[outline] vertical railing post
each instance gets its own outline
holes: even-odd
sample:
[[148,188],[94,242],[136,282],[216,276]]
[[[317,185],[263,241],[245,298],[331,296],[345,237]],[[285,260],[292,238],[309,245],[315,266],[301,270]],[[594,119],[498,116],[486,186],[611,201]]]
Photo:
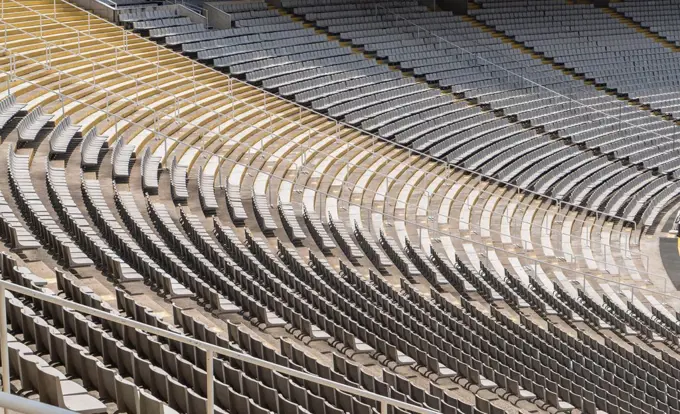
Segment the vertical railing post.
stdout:
[[212,350],[206,350],[206,360],[207,382],[207,403],[206,410],[207,414],[214,414],[214,371],[213,362],[214,354]]
[[649,279],[649,256],[646,256],[646,263],[645,270],[646,268],[647,279]]
[[381,401],[381,414],[387,414],[388,412],[388,407],[389,407],[388,403],[383,401],[382,403]]
[[582,286],[585,293],[586,290],[586,274],[584,271],[583,276],[583,281]]
[[[7,325],[7,316],[5,296],[5,290],[4,286],[0,286],[0,358],[0,362],[2,365],[2,388],[5,393],[10,393],[10,372],[7,333],[8,330]],[[3,412],[7,413],[7,411],[3,408]]]

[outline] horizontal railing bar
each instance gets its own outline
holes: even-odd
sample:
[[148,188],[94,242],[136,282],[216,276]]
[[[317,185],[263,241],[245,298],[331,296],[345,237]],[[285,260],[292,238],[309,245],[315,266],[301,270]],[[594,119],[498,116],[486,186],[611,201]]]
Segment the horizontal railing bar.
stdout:
[[30,297],[77,311],[102,319],[147,332],[179,342],[190,345],[234,359],[246,362],[290,376],[316,383],[358,396],[385,403],[413,412],[425,414],[438,414],[438,412],[403,402],[361,389],[353,387],[304,372],[280,365],[245,354],[217,346],[213,344],[182,335],[150,325],[122,317],[74,302],[33,290],[4,280],[0,280],[0,287]]
[[[384,216],[416,226],[418,228],[423,228],[431,232],[472,244],[481,246],[486,249],[490,248],[487,244],[458,236],[435,229],[430,228],[414,221],[406,220],[391,214],[371,209],[349,200],[342,200],[336,195],[324,192],[318,189],[309,187],[287,178],[284,176],[278,176],[272,173],[256,169],[249,164],[227,158],[192,144],[185,143],[177,139],[164,135],[163,133],[152,130],[159,136],[166,140],[173,141],[177,146],[182,145],[196,150],[201,154],[208,156],[215,156],[224,161],[240,165],[250,170],[265,174],[272,178],[288,182],[294,185],[312,190],[319,194],[338,199],[340,201],[349,205],[355,205],[362,209],[379,213]],[[611,282],[613,280],[593,275],[572,269],[563,267],[525,255],[512,251],[497,247],[491,247],[494,251],[507,253],[507,255],[522,258],[531,263],[539,263],[546,266],[581,275],[585,275],[606,282]],[[665,292],[658,292],[653,290],[625,284],[619,281],[617,284],[640,290],[644,290],[654,294],[674,297]],[[112,113],[107,110],[98,108],[86,103],[81,104],[101,111],[116,119],[123,119],[119,114]],[[647,277],[652,276],[667,279],[668,275],[658,275],[649,273],[649,265],[644,273]],[[25,82],[36,85],[39,88],[47,90],[53,93],[53,91],[32,81],[17,77]],[[583,256],[578,257],[586,260]],[[74,99],[68,98],[74,101],[79,101]]]
[[[374,175],[385,178],[394,182],[402,184],[411,188],[421,190],[425,193],[431,194],[427,187],[423,187],[419,184],[412,184],[405,180],[390,177],[390,175],[379,171],[373,170],[362,165],[354,164],[350,161],[343,159],[334,157],[331,153],[325,152],[321,150],[313,148],[315,146],[302,143],[296,143],[297,147],[302,149],[311,150],[317,153],[322,154],[337,161],[341,161],[346,164],[365,171],[370,172]],[[112,92],[97,84],[96,81],[91,82],[79,76],[68,73],[58,69],[52,68],[60,74],[64,74],[68,77],[77,79],[82,82],[90,85],[101,90],[107,94],[107,101],[109,95],[119,97],[124,100],[131,102],[155,114],[161,113],[164,116],[172,116],[172,109],[166,112],[160,112],[145,105],[140,103],[138,99],[133,99],[116,92]],[[468,182],[465,182],[461,185],[466,188],[473,188],[481,193],[497,197],[501,200],[506,200],[519,206],[525,206],[530,207],[530,203],[524,203],[513,198],[504,195],[500,196],[495,195],[494,192],[486,189],[480,191],[473,185]],[[538,207],[534,210],[553,214],[557,217],[567,217],[567,213],[561,213],[561,205],[557,205],[560,207],[557,212],[546,208]],[[192,126],[211,135],[221,135],[212,130],[207,128],[181,119],[184,123]],[[243,121],[233,118],[233,111],[231,120],[247,126],[257,130],[278,136],[272,132],[258,127]],[[558,231],[550,227],[536,224],[524,219],[523,214],[520,222],[530,224],[534,227],[549,231],[551,233]],[[120,73],[120,76],[129,78],[142,85],[146,85],[151,89],[155,89],[158,87],[145,82],[140,82],[135,78],[123,73],[113,70],[117,73]],[[610,246],[600,241],[591,241],[579,235],[571,238],[579,239],[583,242],[587,241],[590,244],[604,246]],[[184,98],[176,98],[174,94],[161,90],[162,93],[175,97],[176,101],[181,101],[186,102],[190,105],[200,106],[196,103]],[[26,56],[22,53],[10,52],[8,53],[19,56],[25,59],[40,64],[44,63],[31,57]],[[631,254],[635,253],[641,256],[647,256],[640,252],[632,252],[627,245],[623,247],[619,247],[619,251]],[[93,64],[93,73],[95,65],[105,69],[111,69],[104,64],[82,57]],[[348,145],[348,152],[350,147],[364,150],[369,149],[355,144],[346,143],[342,145]],[[209,108],[201,107],[211,112],[216,112],[218,118],[222,119],[222,114]],[[440,197],[444,200],[454,202],[455,200],[445,195]],[[579,223],[585,223],[585,221],[574,217],[573,221]],[[480,211],[486,211],[493,212],[493,210],[487,210],[486,202]],[[372,191],[357,185],[354,187],[362,189],[368,192]],[[593,222],[592,227],[597,228],[603,226]],[[382,160],[386,157],[382,155],[378,155],[374,152],[371,153],[375,156],[379,156]],[[58,45],[54,48],[61,48],[70,54],[72,52],[63,48]],[[274,155],[266,151],[260,150],[264,154],[274,156]],[[426,171],[423,173],[427,176],[434,174]],[[392,199],[393,197],[389,195],[383,195],[387,199]],[[489,229],[490,232],[498,233],[502,235],[502,233]],[[325,176],[327,173],[319,173],[320,176]],[[448,181],[451,179],[447,177],[442,181]],[[15,28],[15,29],[23,32],[22,28]],[[30,33],[25,33],[29,36],[35,36]],[[439,163],[446,168],[447,164]],[[50,48],[51,43],[45,41]],[[517,219],[514,218],[511,220],[516,223]],[[464,223],[474,226],[476,224],[470,223]],[[438,217],[442,215],[438,212],[436,214]],[[451,180],[454,185],[458,182]],[[168,156],[168,154],[164,154],[164,158]],[[589,259],[597,262],[597,259]],[[573,256],[581,257],[579,254]],[[74,56],[81,56],[75,53]],[[619,235],[622,230],[618,230]],[[374,151],[372,144],[371,150]],[[337,143],[337,137],[334,137]],[[284,117],[279,119],[285,120]],[[158,115],[154,118],[158,119]],[[41,40],[43,38],[36,38]],[[268,114],[269,112],[264,112]],[[550,248],[554,250],[555,248]]]
[[[285,100],[301,110],[314,113],[323,118],[335,123],[337,128],[338,124],[344,127],[364,134],[372,137],[379,141],[385,142],[431,160],[448,164],[459,170],[464,171],[472,175],[482,177],[487,180],[505,186],[518,189],[518,191],[557,203],[593,213],[600,216],[623,221],[632,224],[634,228],[637,228],[637,222],[622,217],[603,212],[587,207],[577,205],[539,193],[519,187],[511,183],[502,181],[493,177],[456,165],[448,163],[436,158],[429,154],[402,145],[338,120],[301,105],[296,102],[289,100]],[[251,84],[235,79],[236,82],[241,84],[246,85],[258,90],[264,94],[278,99],[282,99],[281,97]],[[192,60],[197,66],[217,72],[216,70],[201,63]],[[309,129],[318,134],[329,135],[320,131],[298,124],[302,128]],[[92,13],[83,9],[76,4],[63,0],[74,7],[87,13]],[[71,28],[55,19],[50,18],[48,14],[43,14],[49,19],[65,27]],[[22,6],[34,12],[34,13],[43,15],[40,11],[36,11],[29,6],[19,4]],[[181,56],[180,54],[167,48],[162,49]],[[120,27],[104,19],[102,20],[115,27]],[[100,42],[97,38],[87,35]],[[168,69],[174,73],[174,69]],[[159,48],[162,46],[155,45]],[[154,64],[150,60],[149,63]]]
[[39,401],[33,400],[5,392],[0,392],[0,407],[5,410],[4,413],[20,414],[77,414],[76,412],[59,407],[43,403]]
[[[235,100],[245,106],[267,114],[271,118],[272,117],[292,123],[303,129],[310,130],[327,137],[331,137],[337,135],[319,131],[314,128],[310,128],[290,118],[285,118],[277,114],[267,111],[267,102],[263,101],[264,110],[262,107],[253,105],[240,99]],[[103,63],[94,61],[71,50],[64,48],[63,44],[56,44],[48,41],[41,37],[36,36],[31,33],[26,32],[22,29],[11,24],[12,23],[6,23],[15,29],[35,38],[45,43],[50,47],[60,49],[91,63],[95,66],[109,70],[112,69]],[[161,95],[166,95],[173,98],[175,103],[180,102],[187,103],[215,114],[219,118],[223,118],[223,114],[189,99],[180,97],[171,92],[164,90],[158,90]],[[594,211],[597,217],[606,217],[619,219],[625,222],[632,222],[621,217],[616,216],[612,216],[607,213],[592,210],[588,207],[578,206],[565,202],[561,201],[557,204],[576,208],[587,211]],[[120,76],[134,80],[137,85],[146,85],[150,88],[157,88],[157,87],[145,81],[140,81],[139,79],[117,70],[117,59],[116,65],[113,71],[120,74]],[[240,124],[244,124],[254,129],[268,133],[277,136],[274,132],[238,119],[234,118],[232,113],[232,120]],[[467,172],[467,170],[459,168],[453,164],[434,159],[430,155],[429,159],[436,161],[445,168],[451,168]],[[343,161],[349,165],[368,171],[374,171],[369,168],[362,165],[353,164],[351,161]],[[146,109],[154,113],[160,113],[166,116],[171,116],[171,108],[166,112],[157,111],[145,106]],[[396,178],[394,182],[399,182],[417,189],[419,184],[414,185],[409,184],[400,178]],[[347,142],[348,147],[366,150],[368,149],[356,144]],[[198,126],[189,121],[184,122],[201,130],[205,130],[205,127]],[[484,194],[489,194],[493,195],[494,193],[486,188],[478,191]],[[303,143],[297,143],[297,147],[311,149],[311,147]],[[525,194],[528,191],[522,190],[518,187],[510,185],[510,187]],[[96,85],[96,83],[91,83],[85,80],[76,75],[70,75],[84,82]],[[499,198],[503,200],[513,200],[512,198],[502,194]],[[229,77],[230,82],[229,87],[231,91],[233,81],[241,82],[233,78]],[[444,177],[444,181],[448,183],[457,183],[448,177]],[[332,154],[319,150],[314,150],[330,157],[334,156]],[[518,205],[530,205],[530,203],[514,200]],[[201,83],[201,87],[210,90],[216,90],[211,87]],[[36,60],[25,56],[20,53],[18,55],[23,56],[27,59],[31,59],[37,63],[42,64],[42,62]],[[375,170],[375,174],[381,176],[387,176],[389,175]],[[234,99],[233,94],[229,93],[229,98],[233,106]],[[461,184],[466,188],[472,187],[467,181]],[[552,211],[546,208],[538,207],[537,211]],[[409,169],[420,170],[422,169],[411,165]],[[112,46],[107,44],[96,38],[98,42],[104,43],[108,48]],[[373,152],[372,155],[382,158],[386,158]],[[501,183],[505,185],[502,181],[494,180],[495,184]],[[594,227],[601,227],[599,223],[594,223]],[[118,96],[118,93],[109,92],[111,95]],[[214,134],[216,133],[209,130],[205,133]],[[585,220],[579,219],[575,220],[579,222],[585,222]],[[557,214],[566,217],[566,215],[559,212]],[[176,73],[173,71],[162,70],[166,72]],[[387,140],[386,142],[394,144],[394,142]],[[410,155],[413,155],[413,151],[409,151]],[[222,90],[216,92],[223,94]],[[273,124],[270,118],[269,124]],[[374,144],[371,144],[372,152]],[[370,133],[365,135],[373,136]],[[536,194],[529,192],[529,194],[537,195]],[[167,49],[157,49],[157,51]],[[291,101],[286,100],[286,102],[291,103]],[[120,50],[114,47],[116,51]],[[242,83],[242,85],[251,85]],[[401,148],[398,144],[396,147]],[[76,29],[72,29],[79,33]],[[614,230],[620,232],[622,230]],[[179,75],[186,78],[184,75]],[[636,225],[634,224],[634,230]]]

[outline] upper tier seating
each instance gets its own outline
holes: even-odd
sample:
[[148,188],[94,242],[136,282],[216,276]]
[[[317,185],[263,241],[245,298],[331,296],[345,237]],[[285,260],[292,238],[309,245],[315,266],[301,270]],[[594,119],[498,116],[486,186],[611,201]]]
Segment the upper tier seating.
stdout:
[[[653,109],[677,118],[680,113],[680,92],[676,67],[680,64],[680,55],[663,44],[648,37],[613,16],[604,9],[596,8],[591,4],[570,5],[559,0],[541,2],[527,1],[510,3],[496,0],[478,0],[482,7],[471,12],[475,17],[545,56],[585,77],[649,106]],[[644,10],[658,10],[660,3],[644,2]],[[663,14],[669,17],[678,10],[671,6],[667,12],[661,8]],[[624,14],[630,4],[621,2]]]
[[675,24],[680,16],[680,11],[671,0],[653,0],[649,1],[633,0],[627,0],[624,2],[611,2],[610,7],[623,14],[637,23],[671,42],[680,47],[680,30]]
[[[358,55],[284,15],[257,2],[240,4],[232,17],[235,28],[166,37],[167,45],[180,45],[185,53],[273,90],[335,117],[450,162],[468,167],[543,194],[554,195],[571,202],[575,200],[566,184],[594,180],[592,168],[579,168],[597,160],[591,151],[600,151],[667,175],[673,180],[680,177],[677,149],[668,140],[678,132],[678,127],[633,107],[625,106],[614,98],[557,71],[448,12],[432,13],[415,1],[401,1],[386,8],[343,2],[329,6],[290,0],[282,5],[321,28],[389,61],[432,83],[512,117],[503,118],[463,102],[452,102],[446,95]],[[579,198],[577,203],[610,214],[639,220],[659,210],[652,202],[666,201],[664,197],[654,197],[673,184],[668,181],[658,184],[656,193],[645,196],[622,192],[616,193],[638,201],[628,210],[620,203],[604,205],[599,198]],[[159,18],[157,14],[134,13],[134,25],[154,24],[156,29],[177,27],[175,20]],[[567,148],[550,145],[553,134],[582,146]],[[606,181],[590,188],[595,193],[616,194],[611,182]],[[643,138],[659,149],[654,154],[632,144]],[[551,91],[535,88],[523,78],[548,86]],[[447,37],[450,32],[465,33],[464,39]],[[545,157],[543,164],[530,167],[536,157]],[[396,13],[410,21],[393,19],[390,13]],[[561,184],[560,192],[552,191],[555,184]],[[428,29],[424,37],[418,26]]]
[[[453,103],[436,95],[419,97],[417,93],[408,101],[394,101],[361,110],[365,93],[374,93],[375,86],[363,86],[362,79],[333,83],[295,95],[296,99],[304,101],[312,99],[312,106],[318,109],[329,107],[330,115],[345,114],[348,105],[358,108],[356,113],[345,115],[346,120],[361,119],[363,128],[377,131],[382,135],[457,164],[461,164],[535,191],[574,201],[566,184],[593,180],[596,169],[580,167],[598,160],[591,150],[609,154],[670,176],[673,181],[680,178],[678,151],[671,142],[679,127],[631,106],[625,106],[614,98],[560,72],[476,27],[464,18],[445,12],[433,13],[413,3],[361,8],[351,1],[341,2],[330,7],[303,0],[289,0],[282,4],[318,26],[364,49],[438,85],[488,106],[545,131],[527,129],[516,123],[460,102]],[[599,198],[578,199],[577,203],[615,215],[634,217],[647,216],[643,203],[634,203],[626,212],[619,203],[602,204]],[[634,196],[626,192],[615,193],[611,182],[605,181],[592,192],[621,197]],[[581,144],[580,148],[549,144],[553,135]],[[671,181],[661,180],[655,194],[672,185]],[[553,187],[563,176],[561,192],[553,192]],[[328,106],[344,99],[355,99],[335,107]],[[650,196],[637,195],[636,200],[652,200]],[[551,89],[534,88],[533,84],[543,85]],[[307,81],[306,88],[320,86]],[[646,149],[654,145],[654,151],[640,151]],[[391,81],[382,81],[382,85],[389,86]],[[543,159],[542,163],[534,164],[537,158]],[[394,19],[392,13],[404,19]]]

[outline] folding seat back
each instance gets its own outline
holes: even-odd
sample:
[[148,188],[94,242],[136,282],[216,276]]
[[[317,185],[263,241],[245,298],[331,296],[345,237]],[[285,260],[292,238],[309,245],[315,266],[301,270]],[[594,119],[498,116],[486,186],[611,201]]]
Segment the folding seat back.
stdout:
[[[324,399],[320,397],[315,395],[308,390],[307,393],[307,399],[308,405],[306,408],[311,412],[324,412]],[[269,408],[266,405],[265,408]]]
[[279,394],[277,399],[277,403],[281,413],[296,413],[299,406],[296,404],[288,400],[281,395]]
[[193,391],[192,389],[187,389],[188,403],[188,414],[207,414],[207,400]]
[[39,387],[34,390],[39,390],[40,402],[63,407],[60,403],[60,397],[62,392],[60,383],[62,378],[54,373],[54,369],[46,366],[39,368],[36,364]]
[[9,319],[11,323],[12,332],[17,334],[23,332],[23,324],[22,309],[25,307],[21,301],[13,297],[6,300],[9,305],[8,315],[9,314],[8,320]]
[[[273,371],[265,367],[257,366],[257,377],[260,381],[263,384],[272,388],[274,384],[273,375]],[[276,353],[272,352],[270,355],[272,359],[270,362],[276,362]],[[269,348],[264,348],[267,349]]]
[[177,354],[171,350],[165,345],[162,345],[161,348],[162,362],[162,366],[165,371],[172,376],[175,377],[178,375],[178,371]]
[[172,410],[159,400],[145,391],[140,389],[140,413],[149,414],[170,414],[169,411]]
[[48,364],[43,359],[36,355],[27,353],[20,352],[18,355],[20,363],[20,370],[19,370],[22,387],[24,389],[31,389],[37,392],[40,392],[39,375],[39,367],[43,367],[47,368]]
[[134,376],[133,378],[136,385],[142,386],[150,389],[153,383],[150,365],[149,361],[141,358],[138,353],[133,353],[133,363],[134,367],[133,370]]
[[[451,404],[451,403],[446,401],[442,401],[441,404],[441,412],[444,414],[461,414],[459,413],[472,414],[473,412],[472,407],[467,406],[468,410],[467,411],[461,407],[458,407],[458,405]],[[480,412],[481,414],[481,411],[477,411]]]
[[160,368],[152,365],[150,367],[150,371],[152,379],[152,385],[151,390],[153,395],[163,401],[169,401],[169,394],[170,392],[168,382],[168,374]]
[[116,372],[113,370],[106,367],[99,361],[97,364],[98,390],[100,399],[107,401],[116,401],[116,379],[115,381]]
[[291,395],[290,396],[290,400],[304,407],[308,406],[306,398],[307,397],[307,393],[305,389],[294,382],[289,380],[289,387]]
[[19,356],[21,353],[30,354],[32,353],[32,350],[27,346],[22,343],[17,341],[14,336],[8,333],[7,335],[8,339],[8,344],[7,342],[9,356],[10,372],[11,376],[14,377],[20,372],[20,360]]
[[169,395],[170,407],[180,412],[185,413],[189,413],[188,402],[188,392],[187,387],[183,385],[172,377],[168,377],[168,391]]
[[89,388],[99,389],[99,380],[97,366],[99,362],[98,359],[91,355],[84,353],[81,353],[83,366],[83,376],[82,378],[84,387]]
[[258,370],[258,366],[244,361],[245,362],[242,362],[244,374],[254,378],[257,378],[259,374]]
[[117,342],[116,345],[116,356],[118,364],[117,365],[119,372],[121,376],[129,376],[134,378],[134,362],[133,351]]
[[214,383],[215,391],[214,389],[215,403],[215,407],[220,407],[227,411],[231,411],[230,404],[230,395],[233,391],[229,386],[220,381],[215,381]]
[[84,374],[84,364],[82,360],[82,355],[87,352],[86,349],[67,338],[66,343],[66,348],[67,356],[65,365],[67,374],[70,375],[83,378]]
[[364,403],[361,402],[355,398],[352,398],[352,410],[351,412],[359,414],[371,414],[373,413],[373,409],[371,405]]
[[251,349],[251,338],[249,334],[243,330],[237,329],[237,337],[232,339],[236,340],[240,347],[250,353]]
[[192,366],[192,370],[194,389],[201,395],[207,395],[207,373],[206,371],[195,366]]
[[229,401],[231,412],[242,413],[250,413],[250,408],[249,399],[243,395],[232,390],[229,390],[230,394],[229,397]]
[[336,400],[337,404],[340,408],[346,412],[353,412],[353,398],[350,394],[337,390],[336,391]]
[[419,403],[424,403],[425,401],[425,391],[421,388],[418,387],[413,384],[410,384],[410,389],[409,394],[413,400]]
[[253,400],[248,400],[248,413],[251,414],[270,414],[269,411],[255,403]]
[[144,414],[139,411],[139,388],[132,383],[124,379],[118,375],[115,375],[116,399],[116,403],[120,410],[126,412],[133,414]]
[[[103,334],[105,333],[94,324],[92,323],[88,325],[89,334],[88,332],[89,344],[88,348],[90,353],[94,355],[99,355],[103,357],[105,352],[103,341]],[[49,342],[49,335],[48,337],[47,337]]]
[[24,335],[25,341],[34,343],[36,340],[35,324],[34,319],[38,317],[35,314],[31,308],[26,307],[22,307],[20,311],[21,318],[22,332]]
[[273,372],[274,382],[275,388],[279,394],[290,400],[290,382],[288,378],[276,372]]
[[372,375],[367,373],[362,370],[361,372],[360,370],[360,385],[367,390],[371,392],[375,392],[376,386],[375,384],[377,380]]
[[243,381],[242,379],[243,375],[242,371],[231,367],[230,365],[225,363],[223,367],[226,384],[230,386],[233,390],[239,393],[243,392],[243,384],[242,386]]
[[277,396],[277,392],[275,389],[259,383],[259,390],[260,396],[261,406],[273,412],[279,412],[279,409]]
[[183,358],[179,357],[177,358],[178,372],[178,378],[179,382],[185,385],[189,388],[195,388],[194,386],[193,365],[188,361]]
[[161,346],[161,343],[157,341],[154,337],[147,337],[148,341],[149,353],[148,358],[152,365],[161,366],[163,362],[163,358]]
[[395,374],[396,384],[396,389],[400,392],[406,395],[410,395],[410,382],[405,378],[397,374]]
[[255,380],[246,376],[242,377],[243,383],[243,394],[247,397],[253,400],[255,403],[260,404],[261,398],[260,400],[259,383]]

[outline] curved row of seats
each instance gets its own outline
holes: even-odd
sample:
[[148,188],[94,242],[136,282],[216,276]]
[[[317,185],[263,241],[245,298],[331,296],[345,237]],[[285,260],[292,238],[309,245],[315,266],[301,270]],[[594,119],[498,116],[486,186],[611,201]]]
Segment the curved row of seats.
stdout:
[[[663,346],[664,338],[641,342],[637,360],[620,348],[608,355],[586,336],[568,340],[576,325],[596,338],[607,333],[578,321],[582,307],[569,312],[556,301],[549,306],[561,313],[547,315],[546,294],[527,296],[528,287],[542,286],[549,295],[560,286],[571,298],[578,298],[574,282],[596,303],[626,300],[608,280],[586,278],[577,269],[596,275],[606,270],[637,286],[644,286],[642,264],[628,228],[557,207],[472,177],[335,124],[276,98],[263,96],[246,84],[225,82],[227,78],[161,48],[163,64],[148,77],[165,79],[164,84],[139,84],[139,103],[121,100],[107,115],[92,105],[78,105],[66,112],[76,124],[108,137],[101,163],[90,168],[77,161],[86,154],[82,143],[63,160],[48,161],[50,142],[43,140],[10,156],[32,155],[34,166],[48,165],[57,185],[59,172],[82,171],[82,180],[55,189],[55,202],[70,203],[67,192],[89,224],[121,259],[147,279],[146,284],[122,283],[123,288],[143,292],[135,300],[159,299],[156,308],[169,309],[162,296],[218,327],[228,327],[230,340],[255,356],[282,363],[273,348],[311,372],[326,376],[330,352],[345,361],[348,354],[367,373],[347,380],[377,390],[390,383],[390,396],[448,412],[491,412],[580,408],[645,412],[675,412],[673,393],[663,399],[659,384],[677,373],[662,360],[651,358],[658,370],[642,375],[641,352]],[[287,380],[243,364],[238,375],[216,370],[217,379],[232,389],[220,388],[218,406],[226,411],[253,412],[369,412],[376,407],[341,393]],[[165,371],[167,379],[156,386],[144,379],[147,363],[138,358],[127,371],[143,391],[180,412],[205,412],[204,359],[196,349],[172,344],[161,348],[161,358],[146,353],[148,363]],[[636,306],[673,315],[673,302],[638,289],[634,294]],[[116,180],[117,148],[124,143],[135,155],[147,153],[157,159],[148,164],[139,156],[121,157],[131,165],[127,176]],[[192,97],[168,108],[169,121],[153,119],[143,104],[162,109],[164,93]],[[177,312],[174,321],[192,336],[218,341],[210,333]],[[207,175],[213,179],[217,208],[206,208],[200,195]],[[503,305],[506,301],[539,321],[549,317],[555,328],[535,328],[526,321],[516,322],[519,309]],[[19,102],[42,101],[43,90],[33,94],[21,78],[15,93]],[[100,74],[113,80],[99,87],[113,91],[128,79],[104,67]],[[34,186],[47,185],[47,170],[29,168],[27,182]],[[227,92],[239,99],[223,119],[194,104],[200,102],[216,111],[231,105]],[[145,349],[146,335],[121,336],[127,348]],[[126,315],[156,324],[148,312],[126,305]],[[86,57],[71,54],[62,64],[92,69]],[[501,280],[507,268],[521,284],[491,285],[495,277]],[[581,372],[567,371],[566,360],[582,353]],[[141,38],[130,36],[131,45],[155,55],[155,49]],[[381,371],[380,365],[412,378],[410,386]],[[47,114],[61,115],[62,107],[56,101],[42,105]],[[48,90],[58,84],[41,72],[34,78]],[[625,326],[649,325],[648,319],[632,314]],[[529,258],[564,260],[562,270]],[[285,336],[310,357],[272,339]],[[137,55],[129,55],[130,66],[149,64]],[[280,116],[273,119],[257,109],[265,106]],[[299,125],[312,126],[329,135],[310,133]],[[159,131],[176,139],[169,141],[153,139]],[[210,153],[205,157],[187,143],[197,144]],[[57,226],[67,226],[67,216],[56,216]],[[156,183],[154,192],[145,191],[147,179]],[[178,180],[168,169],[184,167]],[[63,4],[61,19],[74,11]],[[244,324],[235,330],[224,319]],[[483,261],[489,279],[480,279]],[[329,238],[341,248],[328,250]],[[329,229],[330,219],[344,231]],[[110,281],[97,280],[113,292]],[[502,309],[490,316],[493,303]],[[629,382],[638,394],[620,384]],[[188,197],[172,197],[183,190]],[[65,92],[78,96],[77,88]]]
[[[584,76],[617,92],[661,112],[677,118],[678,110],[678,100],[676,68],[678,64],[678,56],[676,52],[616,18],[607,8],[596,8],[591,5],[570,5],[557,1],[538,3],[512,4],[486,0],[478,2],[483,7],[472,12],[476,18],[521,42],[525,45]],[[645,2],[641,10],[642,3],[627,2],[613,3],[613,8],[638,19],[648,13],[658,16],[671,17],[677,10],[665,2]],[[650,22],[654,22],[655,17],[650,17]],[[655,26],[655,31],[664,29]]]
[[[522,187],[571,199],[569,192],[554,193],[552,185],[562,178],[562,190],[567,183],[592,182],[596,194],[613,188],[610,182],[596,182],[592,174],[596,172],[589,164],[596,161],[598,154],[609,154],[670,176],[674,181],[677,168],[675,149],[670,141],[677,127],[636,108],[625,106],[613,98],[563,74],[481,30],[463,18],[445,14],[397,7],[356,10],[351,2],[342,2],[326,13],[324,7],[301,1],[291,1],[282,3],[319,27],[350,41],[357,46],[432,82],[497,109],[520,120],[542,128],[545,134],[531,133],[513,123],[500,120],[488,113],[460,113],[450,104],[399,119],[399,125],[379,123],[381,134],[395,134],[398,142],[411,143],[415,149],[428,150],[433,155],[495,174],[503,181],[515,182]],[[550,145],[551,132],[596,152],[584,152],[574,147]],[[584,205],[613,214],[624,214],[624,210],[597,203],[591,198]],[[656,139],[655,150],[640,154],[644,148],[636,146],[642,133],[649,140]],[[637,203],[625,212],[626,216],[649,215],[640,209],[642,203]],[[524,78],[541,85],[546,85],[557,94],[534,89]],[[406,39],[425,41],[423,47],[415,48]],[[661,187],[669,187],[673,183],[660,177]],[[520,132],[527,145],[517,147]],[[383,34],[385,30],[399,30],[399,34]],[[429,30],[426,37],[419,31],[421,26]],[[532,159],[543,158],[542,164],[534,165]],[[465,34],[448,39],[451,32]],[[505,164],[504,170],[498,165],[501,159]],[[406,18],[394,20],[392,14]],[[662,190],[658,185],[655,189],[659,194]]]
[[[590,151],[601,151],[628,160],[634,152],[625,136],[632,132],[664,137],[672,136],[675,127],[634,108],[622,108],[617,101],[556,71],[456,17],[444,12],[433,14],[415,2],[401,2],[392,6],[389,13],[384,7],[359,7],[349,2],[336,4],[328,11],[322,6],[297,2],[283,3],[319,26],[383,57],[442,87],[465,95],[543,129],[546,133],[529,130],[480,110],[457,114],[460,109],[476,109],[461,102],[452,103],[445,95],[396,74],[385,66],[366,60],[287,17],[279,14],[275,23],[260,15],[274,16],[264,3],[253,2],[240,6],[238,14],[233,16],[237,28],[206,32],[202,35],[166,40],[175,46],[180,42],[184,52],[264,86],[361,127],[433,155],[545,194],[553,194],[551,184],[571,173],[562,183],[586,181],[593,183],[593,193],[610,190],[611,183],[594,181],[593,168],[576,168],[596,159]],[[391,12],[397,12],[439,34],[447,31],[466,32],[465,50],[433,38],[428,39],[428,52],[416,52],[407,40],[421,35],[411,22],[391,19]],[[517,78],[507,78],[506,68],[540,83],[549,83],[551,88],[598,109],[597,115],[554,95],[542,96]],[[659,147],[664,154],[649,160],[651,154],[636,157],[635,163],[674,176],[676,169],[672,148]],[[640,219],[644,215],[650,224],[658,207],[650,202],[666,200],[662,197],[646,197],[646,203],[634,203],[625,216]],[[548,147],[551,141],[549,133],[555,133],[585,145],[589,157],[573,147]],[[136,13],[135,20],[161,25],[165,20],[153,14]],[[616,215],[625,212],[582,200],[578,203]],[[527,170],[536,156],[547,159],[534,175]],[[615,115],[626,120],[626,130],[611,127]],[[520,151],[514,142],[520,138],[528,140]],[[565,160],[570,160],[568,171],[557,168]],[[569,191],[556,194],[571,201]],[[668,181],[657,190],[657,195],[672,183]],[[558,149],[563,150],[559,155],[548,156]],[[445,63],[453,57],[459,64]],[[535,181],[543,175],[548,176],[541,182]],[[470,52],[479,57],[470,59]],[[567,116],[566,108],[574,113]]]
[[[145,176],[146,176],[146,175],[145,174]],[[523,221],[524,221],[524,220],[523,219]]]
[[670,0],[657,0],[649,2],[645,2],[633,0],[626,0],[628,1],[617,3],[612,3],[611,7],[642,26],[643,27],[677,45],[680,46],[680,33],[673,23],[677,18],[679,13]]

